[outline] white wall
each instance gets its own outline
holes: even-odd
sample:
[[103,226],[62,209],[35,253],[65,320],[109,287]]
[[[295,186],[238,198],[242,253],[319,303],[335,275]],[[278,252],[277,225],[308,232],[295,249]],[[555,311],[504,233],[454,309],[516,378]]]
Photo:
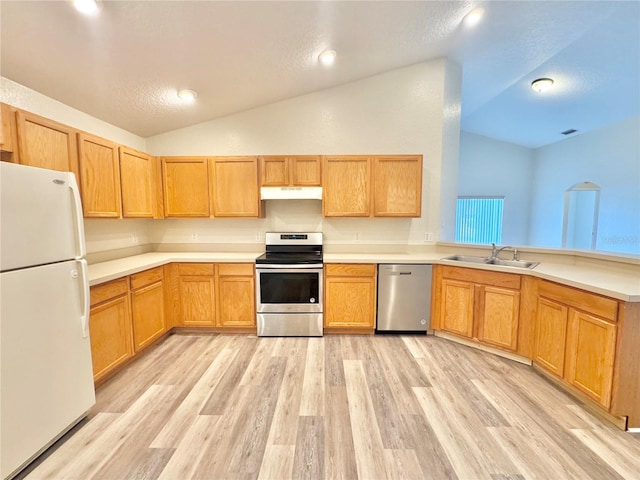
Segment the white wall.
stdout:
[[156,155],[240,155],[271,154],[424,154],[422,218],[415,219],[322,219],[319,202],[267,202],[267,219],[199,220],[177,220],[150,223],[151,237],[154,243],[189,243],[197,232],[198,238],[210,242],[260,243],[255,234],[269,230],[323,230],[326,243],[381,243],[392,244],[423,243],[427,231],[438,238],[442,197],[455,196],[455,190],[449,187],[456,182],[457,145],[460,111],[459,101],[461,80],[460,68],[444,60],[437,60],[407,67],[334,88],[313,93],[156,136],[147,139],[147,152]]
[[640,117],[634,117],[593,132],[573,137],[537,150],[535,158],[535,169],[530,230],[530,244],[557,248],[561,244],[565,190],[580,182],[589,181],[600,185],[600,211],[596,249],[615,252],[640,254]]
[[64,124],[145,152],[146,146],[145,139],[99,119],[89,115],[17,83],[4,77],[0,77],[0,102],[2,102]]
[[503,216],[503,229],[502,244],[517,245],[529,245],[529,221],[532,196],[532,180],[534,164],[534,150],[513,144],[466,132],[461,132],[460,141],[460,153],[458,177],[458,195],[497,196],[505,196]]

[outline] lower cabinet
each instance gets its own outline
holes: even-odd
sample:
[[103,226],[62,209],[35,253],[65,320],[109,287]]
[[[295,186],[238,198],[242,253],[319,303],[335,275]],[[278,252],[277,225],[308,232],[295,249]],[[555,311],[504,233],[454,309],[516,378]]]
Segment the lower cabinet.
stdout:
[[521,275],[445,266],[436,266],[434,279],[435,299],[433,303],[433,328],[478,341],[490,346],[517,353],[519,346]]
[[182,263],[178,265],[179,283],[180,324],[186,326],[215,326],[215,311],[214,264]]
[[127,277],[91,288],[90,333],[94,381],[98,381],[107,375],[133,355],[131,312],[129,298],[129,287]]
[[140,351],[165,333],[166,329],[164,297],[163,270],[161,266],[135,275],[130,276],[134,348],[136,352]]
[[226,263],[222,264],[204,263],[180,263],[178,267],[179,297],[178,302],[180,306],[180,326],[239,328],[255,327],[256,323],[255,304],[255,276],[253,263]]
[[353,329],[371,331],[375,328],[376,308],[376,264],[371,264],[325,264],[324,295],[325,300],[324,311],[324,329]]
[[609,298],[545,281],[539,281],[539,293],[536,317],[536,328],[533,361],[538,365],[558,377],[607,409],[611,406],[616,352],[618,302]]
[[217,317],[217,325],[221,327],[255,327],[256,323],[255,302],[255,276],[253,264],[216,264]]

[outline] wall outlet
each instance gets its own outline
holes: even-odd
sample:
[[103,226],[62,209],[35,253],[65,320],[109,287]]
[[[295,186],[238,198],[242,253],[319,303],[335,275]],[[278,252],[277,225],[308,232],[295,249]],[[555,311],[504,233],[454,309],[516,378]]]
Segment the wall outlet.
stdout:
[[425,232],[424,237],[424,241],[427,242],[432,242],[434,238],[434,236],[432,232]]
[[198,233],[192,233],[191,236],[191,240],[193,241],[197,241],[198,239]]
[[256,243],[257,242],[262,242],[264,238],[262,232],[257,232],[255,236]]
[[133,232],[132,234],[131,232],[131,239],[132,243],[137,245],[138,243],[138,238],[137,233]]
[[360,235],[357,231],[357,233],[355,233],[355,238],[354,238],[356,242],[360,241]]

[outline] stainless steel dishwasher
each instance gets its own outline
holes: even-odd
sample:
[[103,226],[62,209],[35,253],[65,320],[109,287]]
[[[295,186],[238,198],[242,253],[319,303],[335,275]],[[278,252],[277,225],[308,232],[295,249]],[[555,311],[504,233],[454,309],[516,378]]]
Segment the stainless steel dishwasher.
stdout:
[[379,264],[378,269],[377,321],[376,332],[425,332],[429,329],[430,319],[432,272],[432,265],[414,264]]

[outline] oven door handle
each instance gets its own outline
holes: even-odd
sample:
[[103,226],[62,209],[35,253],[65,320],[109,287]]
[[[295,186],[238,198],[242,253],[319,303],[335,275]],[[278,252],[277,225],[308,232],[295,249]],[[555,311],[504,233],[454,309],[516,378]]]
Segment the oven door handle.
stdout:
[[256,264],[256,270],[272,270],[277,269],[284,270],[282,269],[291,270],[295,269],[298,270],[303,270],[322,269],[324,264],[262,264]]

